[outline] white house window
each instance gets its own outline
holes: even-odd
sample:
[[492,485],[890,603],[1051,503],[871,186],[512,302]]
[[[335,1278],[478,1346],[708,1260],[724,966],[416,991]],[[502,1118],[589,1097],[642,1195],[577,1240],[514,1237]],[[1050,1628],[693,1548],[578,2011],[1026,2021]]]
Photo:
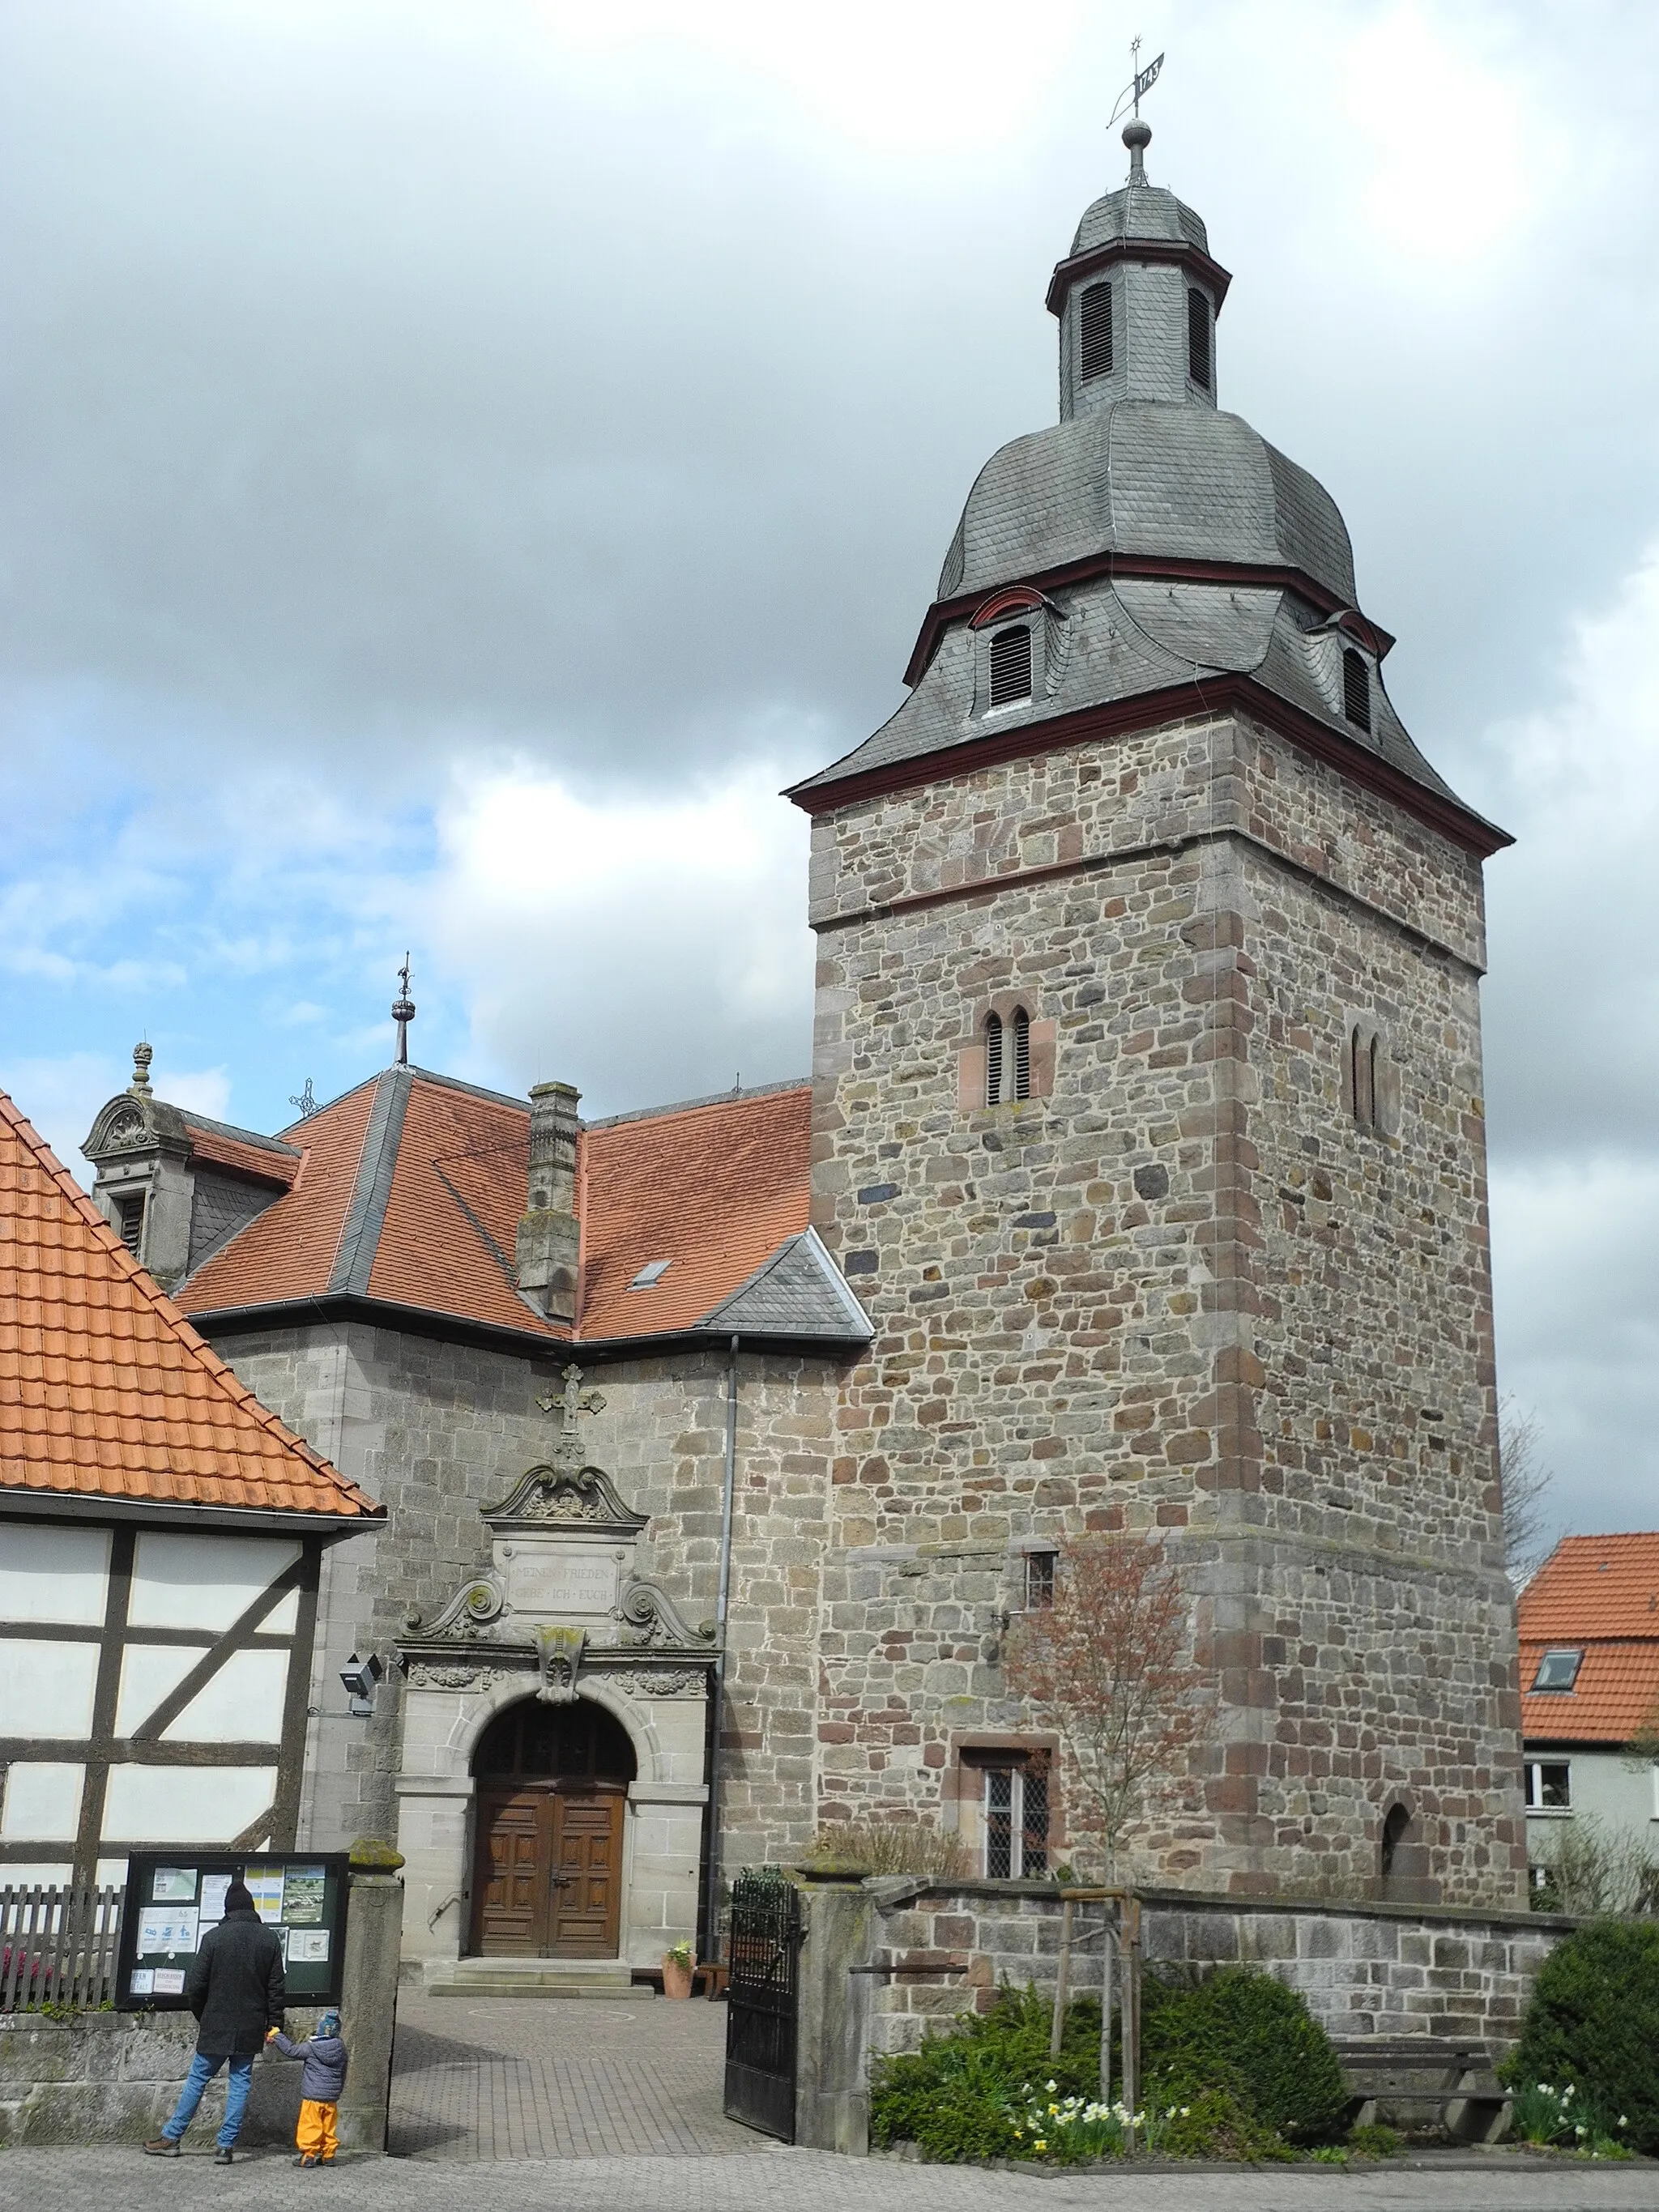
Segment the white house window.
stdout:
[[1565,1813],[1571,1809],[1570,1762],[1528,1762],[1525,1765],[1527,1810],[1533,1812]]
[[1568,1692],[1573,1691],[1583,1654],[1580,1649],[1556,1649],[1546,1651],[1541,1657],[1531,1687],[1533,1692]]
[[1026,1553],[1024,1566],[1024,1608],[1028,1611],[1051,1609],[1054,1602],[1056,1554],[1053,1550],[1037,1550]]
[[1047,1767],[1023,1765],[988,1767],[985,1771],[984,1827],[984,1872],[988,1880],[1038,1878],[1047,1874],[1049,1816]]

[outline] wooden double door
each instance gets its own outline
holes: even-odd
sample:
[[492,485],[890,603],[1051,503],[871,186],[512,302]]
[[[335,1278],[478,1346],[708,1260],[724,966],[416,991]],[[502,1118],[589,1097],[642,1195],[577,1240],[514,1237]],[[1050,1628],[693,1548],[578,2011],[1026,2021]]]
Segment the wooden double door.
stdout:
[[478,1789],[472,1947],[476,1955],[616,1958],[619,1952],[624,1789],[523,1782]]

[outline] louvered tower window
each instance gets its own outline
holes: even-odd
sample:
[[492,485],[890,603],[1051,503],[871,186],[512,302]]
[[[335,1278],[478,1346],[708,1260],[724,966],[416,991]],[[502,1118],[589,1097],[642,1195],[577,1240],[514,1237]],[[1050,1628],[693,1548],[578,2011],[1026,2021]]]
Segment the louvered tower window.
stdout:
[[994,1104],[1001,1100],[1004,1063],[1004,1026],[1000,1016],[992,1012],[986,1024],[987,1103]]
[[1030,629],[1024,624],[1000,629],[992,637],[989,651],[989,703],[992,708],[1029,700],[1032,691],[1032,657]]
[[1012,1098],[1023,1100],[1030,1097],[1030,1018],[1024,1008],[1016,1010],[1012,1017],[1013,1041]]
[[115,1201],[117,1231],[127,1249],[137,1258],[139,1255],[142,1243],[145,1204],[143,1194],[118,1196]]
[[1079,313],[1079,380],[1085,383],[1110,374],[1114,367],[1112,303],[1112,289],[1109,283],[1100,283],[1086,288],[1081,294]]
[[1349,721],[1369,733],[1372,727],[1372,719],[1370,672],[1364,657],[1358,651],[1351,647],[1345,649],[1343,658],[1343,690],[1345,715]]
[[1192,382],[1208,391],[1212,383],[1212,331],[1210,305],[1206,294],[1194,288],[1188,292],[1189,364],[1189,377]]

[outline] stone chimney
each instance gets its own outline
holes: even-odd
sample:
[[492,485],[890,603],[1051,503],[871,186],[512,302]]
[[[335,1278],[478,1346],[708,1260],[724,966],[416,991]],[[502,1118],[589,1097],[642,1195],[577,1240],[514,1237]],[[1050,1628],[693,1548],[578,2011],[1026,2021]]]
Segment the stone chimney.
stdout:
[[579,1092],[568,1084],[547,1083],[532,1088],[527,1208],[519,1224],[516,1243],[517,1280],[522,1296],[552,1321],[574,1325],[580,1229],[574,1208]]

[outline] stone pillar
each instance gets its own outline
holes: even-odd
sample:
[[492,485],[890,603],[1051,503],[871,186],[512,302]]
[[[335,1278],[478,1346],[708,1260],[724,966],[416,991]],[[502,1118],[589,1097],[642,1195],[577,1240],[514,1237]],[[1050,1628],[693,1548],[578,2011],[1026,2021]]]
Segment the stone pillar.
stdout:
[[580,1231],[575,1211],[575,1173],[580,1092],[567,1084],[549,1082],[532,1088],[527,1206],[516,1232],[516,1273],[520,1293],[551,1320],[574,1323]]
[[874,1901],[857,1878],[848,1881],[809,1881],[802,1885],[804,1936],[799,1966],[795,2144],[858,2156],[867,2154],[869,2135],[868,2047],[872,1979],[870,1975],[848,1970],[870,1963],[874,1926]]
[[346,2085],[338,2109],[338,2136],[343,2149],[383,2154],[386,2151],[403,1906],[402,1856],[388,1844],[362,1838],[352,1846],[341,2010],[350,2061]]

